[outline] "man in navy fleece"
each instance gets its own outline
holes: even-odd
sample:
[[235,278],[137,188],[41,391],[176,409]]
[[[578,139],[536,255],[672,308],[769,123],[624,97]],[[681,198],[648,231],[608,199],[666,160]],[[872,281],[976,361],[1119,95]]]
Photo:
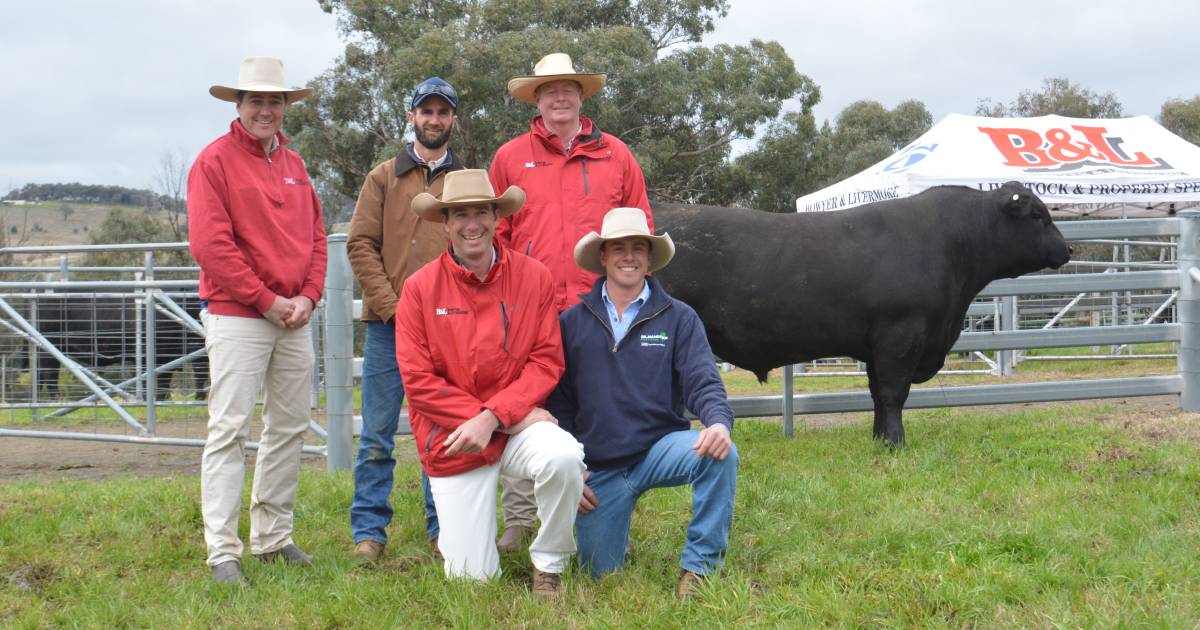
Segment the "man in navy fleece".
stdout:
[[[576,525],[580,563],[595,577],[619,569],[624,565],[632,511],[641,494],[652,488],[691,484],[693,492],[692,517],[680,563],[679,597],[690,597],[701,580],[719,569],[728,545],[739,457],[730,437],[733,416],[700,319],[689,306],[670,297],[649,274],[667,265],[675,251],[669,235],[654,236],[649,230],[643,210],[617,207],[606,214],[600,234],[590,232],[575,245],[574,260],[582,268],[601,275],[588,295],[560,316],[567,370],[546,405],[562,426],[584,445],[587,473]],[[706,428],[695,432],[683,415],[684,407],[695,411]]]

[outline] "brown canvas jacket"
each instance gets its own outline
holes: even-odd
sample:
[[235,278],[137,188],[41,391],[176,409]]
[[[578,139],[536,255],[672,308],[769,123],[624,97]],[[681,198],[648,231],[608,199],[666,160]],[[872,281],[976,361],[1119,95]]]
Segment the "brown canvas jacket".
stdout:
[[445,173],[463,168],[451,151],[444,163],[431,174],[426,166],[413,159],[411,144],[404,153],[375,167],[365,179],[352,216],[347,246],[351,267],[362,288],[363,302],[362,319],[386,321],[393,319],[404,281],[418,269],[437,258],[447,247],[447,237],[442,225],[423,221],[411,210],[411,201],[418,193],[427,192],[440,197]]

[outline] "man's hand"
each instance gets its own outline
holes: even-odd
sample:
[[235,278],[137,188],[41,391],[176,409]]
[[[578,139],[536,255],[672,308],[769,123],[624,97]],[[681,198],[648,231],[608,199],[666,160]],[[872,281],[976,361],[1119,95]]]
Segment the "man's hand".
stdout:
[[468,420],[453,431],[442,444],[447,447],[446,455],[453,455],[460,452],[471,453],[480,452],[489,444],[492,434],[501,426],[498,418],[492,411],[485,409],[479,414]]
[[699,457],[707,456],[719,461],[723,460],[730,451],[732,443],[728,429],[722,424],[713,424],[700,432],[697,440],[693,447]]
[[598,500],[591,488],[587,485],[587,481],[590,476],[590,471],[586,470],[583,473],[584,485],[579,507],[577,512],[580,516],[588,514],[598,506]]
[[278,295],[276,295],[272,304],[268,310],[263,314],[266,319],[277,326],[282,328],[287,327],[286,321],[292,314],[296,307],[293,301]]
[[305,296],[297,296],[290,299],[294,307],[290,315],[284,321],[285,326],[293,329],[302,327],[308,323],[315,305],[313,303],[311,299]]
[[550,422],[558,426],[558,420],[544,408],[534,407],[521,421],[505,429],[501,429],[501,432],[511,435],[515,435],[537,422]]

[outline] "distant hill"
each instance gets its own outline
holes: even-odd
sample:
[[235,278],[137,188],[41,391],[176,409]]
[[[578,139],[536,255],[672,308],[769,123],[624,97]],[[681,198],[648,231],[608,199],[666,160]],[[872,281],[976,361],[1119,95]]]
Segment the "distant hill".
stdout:
[[150,190],[126,188],[121,186],[99,185],[86,185],[78,183],[59,183],[37,184],[31,183],[12,191],[3,197],[3,201],[15,201],[19,200],[38,202],[60,201],[132,206],[156,210],[166,207],[170,204],[170,198]]
[[[145,208],[87,202],[52,201],[48,202],[29,202],[18,205],[7,203],[0,205],[0,224],[4,232],[4,243],[9,246],[24,245],[58,245],[90,243],[91,232],[100,226],[114,207],[125,207],[143,213]],[[161,220],[156,212],[154,220]]]

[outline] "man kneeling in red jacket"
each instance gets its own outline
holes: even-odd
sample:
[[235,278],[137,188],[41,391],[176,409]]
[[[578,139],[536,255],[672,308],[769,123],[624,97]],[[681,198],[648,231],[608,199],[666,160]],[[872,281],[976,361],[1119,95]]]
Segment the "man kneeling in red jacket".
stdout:
[[521,209],[525,193],[513,185],[497,198],[484,170],[464,170],[446,174],[441,200],[425,192],[414,198],[411,207],[424,220],[444,223],[451,246],[439,258],[417,271],[405,284],[396,311],[397,359],[409,398],[411,424],[422,464],[429,477],[441,528],[439,544],[447,577],[489,578],[500,574],[496,537],[496,487],[500,474],[533,480],[538,515],[542,525],[530,548],[534,595],[554,597],[561,591],[560,576],[576,548],[572,532],[575,512],[582,494],[583,447],[540,406],[565,370],[551,275],[540,262],[493,242],[497,221]]

